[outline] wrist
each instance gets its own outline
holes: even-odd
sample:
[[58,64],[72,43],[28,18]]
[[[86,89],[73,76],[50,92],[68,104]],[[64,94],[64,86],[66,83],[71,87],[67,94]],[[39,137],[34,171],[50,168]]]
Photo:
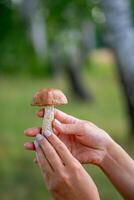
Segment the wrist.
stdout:
[[104,157],[100,165],[100,167],[111,181],[113,184],[124,198],[125,199],[130,200],[134,199],[134,189],[133,191],[134,185],[134,163],[133,161],[127,153],[123,150],[121,146],[119,146],[116,142],[112,141],[111,141],[107,149]]
[[110,163],[111,165],[114,161],[115,160],[116,162],[115,154],[116,156],[116,151],[118,150],[116,150],[118,147],[118,145],[111,137],[105,149],[105,152],[101,161],[99,165],[99,167],[103,169],[105,172],[109,166]]

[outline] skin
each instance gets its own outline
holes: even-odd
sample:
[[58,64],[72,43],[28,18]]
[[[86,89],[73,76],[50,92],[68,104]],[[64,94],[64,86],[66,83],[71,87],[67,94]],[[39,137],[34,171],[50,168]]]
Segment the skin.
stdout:
[[[92,123],[87,121],[80,120],[64,113],[58,110],[55,110],[55,119],[53,122],[53,129],[55,133],[58,137],[67,147],[74,157],[82,163],[91,163],[96,165],[100,167],[104,172],[123,197],[124,199],[129,200],[134,200],[134,162],[124,150],[103,130],[99,128]],[[41,132],[41,128],[31,128],[25,131],[26,136],[36,136],[37,133]],[[24,146],[30,150],[34,150],[34,146],[33,143],[28,143]],[[36,116],[42,117],[44,114],[44,110],[39,110]]]
[[70,152],[64,144],[57,136],[53,134],[47,138],[39,134],[36,137],[35,147],[36,149],[36,157],[44,180],[48,189],[51,193],[54,199],[59,200],[72,200],[76,199],[79,200],[83,199],[86,200],[99,200],[99,195],[96,187],[90,176],[87,173],[78,161],[74,158]]

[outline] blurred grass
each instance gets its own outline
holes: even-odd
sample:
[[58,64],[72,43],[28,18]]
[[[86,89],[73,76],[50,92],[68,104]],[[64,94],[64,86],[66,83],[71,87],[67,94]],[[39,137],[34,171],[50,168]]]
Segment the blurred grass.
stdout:
[[[85,80],[87,87],[91,89],[93,99],[92,103],[83,103],[73,98],[67,85],[65,82],[65,76],[59,80],[43,79],[39,79],[26,76],[1,76],[0,80],[0,154],[1,161],[0,168],[0,200],[26,200],[33,199],[31,200],[42,199],[49,200],[51,198],[43,184],[42,178],[36,165],[32,163],[34,157],[34,153],[26,152],[23,147],[23,143],[29,139],[24,138],[23,131],[28,127],[37,126],[41,126],[41,121],[35,117],[35,112],[37,109],[30,106],[31,100],[34,93],[39,89],[45,87],[54,87],[62,89],[66,93],[69,98],[69,103],[67,106],[61,107],[62,110],[79,118],[91,120],[111,134],[114,138],[132,154],[134,147],[130,149],[128,143],[126,143],[127,137],[127,120],[124,109],[123,98],[115,75],[114,68],[106,65],[100,66],[94,64],[85,73]],[[99,189],[101,195],[101,199],[105,200],[109,199],[111,200],[115,199],[118,200],[122,199],[101,171],[96,166],[85,166],[95,181]]]

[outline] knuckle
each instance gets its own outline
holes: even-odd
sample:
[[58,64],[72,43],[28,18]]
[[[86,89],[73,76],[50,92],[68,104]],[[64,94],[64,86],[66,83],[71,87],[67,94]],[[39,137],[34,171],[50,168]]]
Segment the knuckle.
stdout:
[[83,124],[83,128],[84,132],[88,131],[90,123],[89,125],[89,122],[85,121]]
[[61,185],[66,184],[67,185],[69,181],[69,176],[65,173],[61,173],[58,180],[58,185]]
[[54,158],[55,151],[51,148],[49,148],[45,146],[43,148],[46,158],[48,155],[51,160],[56,158]]
[[74,175],[79,174],[81,170],[81,164],[79,162],[75,161],[74,161],[71,169],[72,169]]
[[57,149],[58,147],[59,151],[64,151],[64,147],[62,143],[58,142],[57,145]]
[[61,188],[66,185],[69,185],[70,181],[69,176],[68,175],[64,173],[61,173],[58,175],[59,176],[54,179],[53,178],[53,182],[50,182],[52,183],[48,185],[48,188],[50,192],[55,192],[59,191],[59,188]]
[[62,183],[66,182],[69,178],[69,175],[68,170],[63,169],[63,171],[62,169],[59,173],[58,171],[58,179],[57,179],[59,184]]
[[69,178],[68,177],[67,173],[64,172],[59,174],[61,175],[59,177],[61,178],[59,179],[65,181]]

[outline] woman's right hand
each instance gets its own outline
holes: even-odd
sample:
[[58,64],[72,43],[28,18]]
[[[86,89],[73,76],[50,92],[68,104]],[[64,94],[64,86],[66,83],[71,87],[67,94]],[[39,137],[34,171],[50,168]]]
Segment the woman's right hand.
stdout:
[[[99,128],[92,123],[88,121],[80,120],[64,113],[56,109],[55,110],[55,115],[53,123],[53,129],[56,134],[60,139],[68,148],[75,158],[76,158],[82,163],[92,163],[98,165],[100,165],[104,158],[110,145],[112,140],[110,136],[103,130]],[[41,133],[41,128],[30,128],[25,131],[26,135],[29,136],[36,136],[40,131]],[[43,117],[44,115],[44,109],[42,109],[37,112],[38,117]],[[34,149],[34,145],[31,143],[29,143],[25,145],[27,149],[31,149],[30,150]]]

